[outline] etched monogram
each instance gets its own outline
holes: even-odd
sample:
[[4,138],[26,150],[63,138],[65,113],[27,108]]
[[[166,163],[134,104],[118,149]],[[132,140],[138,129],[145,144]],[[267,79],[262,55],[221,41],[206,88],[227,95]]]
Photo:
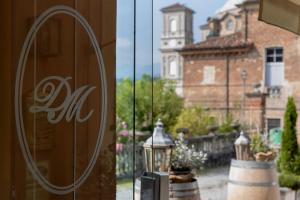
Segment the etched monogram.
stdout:
[[[46,112],[49,123],[54,124],[58,123],[65,117],[66,121],[70,122],[73,119],[81,123],[87,121],[93,114],[94,110],[90,110],[87,115],[81,118],[81,110],[87,98],[96,87],[87,85],[81,87],[77,89],[72,93],[71,87],[68,81],[72,79],[70,76],[65,78],[57,76],[49,76],[39,82],[36,87],[34,91],[34,96],[36,104],[31,106],[28,110],[32,113]],[[65,91],[66,94],[64,99],[60,105],[53,105],[57,102],[57,97]],[[56,81],[58,84],[54,85]],[[41,93],[46,95],[40,95]]]

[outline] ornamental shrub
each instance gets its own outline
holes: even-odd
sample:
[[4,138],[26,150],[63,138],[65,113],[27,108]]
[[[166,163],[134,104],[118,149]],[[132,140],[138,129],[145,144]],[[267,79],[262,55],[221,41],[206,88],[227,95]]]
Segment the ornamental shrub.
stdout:
[[279,183],[281,187],[286,187],[290,188],[294,190],[296,190],[300,189],[300,176],[295,175],[293,174],[285,173],[281,173],[279,176]]
[[220,134],[224,134],[233,133],[231,132],[235,129],[232,128],[232,123],[234,122],[232,114],[229,114],[223,121],[220,125],[218,129],[218,131]]
[[253,135],[252,134],[250,148],[254,155],[261,152],[266,153],[269,151],[270,151],[270,149],[266,143],[265,142],[261,135],[258,133],[257,133]]
[[175,148],[173,151],[171,161],[171,169],[175,171],[186,171],[194,169],[198,169],[198,170],[202,168],[204,164],[207,159],[207,154],[201,151],[197,152],[194,146],[190,147],[189,148],[185,141],[183,137],[179,137],[179,139],[175,141]]
[[194,136],[205,135],[209,133],[208,127],[213,125],[217,125],[216,120],[213,116],[211,116],[210,112],[205,110],[198,106],[194,106],[196,107],[185,108],[179,116],[177,120],[177,122],[173,128],[173,133],[176,133],[177,128],[188,128],[190,133]]
[[283,131],[281,147],[280,156],[278,163],[279,170],[283,173],[290,173],[298,175],[300,175],[300,168],[297,166],[300,160],[299,151],[298,147],[296,130],[297,114],[296,106],[293,97],[289,97],[288,100],[285,113],[284,124],[284,131]]

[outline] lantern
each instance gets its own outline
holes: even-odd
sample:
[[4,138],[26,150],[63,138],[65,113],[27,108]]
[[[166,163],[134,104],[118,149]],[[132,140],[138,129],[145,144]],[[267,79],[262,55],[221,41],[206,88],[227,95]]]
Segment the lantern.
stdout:
[[237,160],[250,160],[250,143],[249,139],[245,136],[243,131],[241,131],[239,138],[235,141],[236,157]]
[[154,131],[153,135],[149,138],[147,140],[144,145],[144,147],[146,170],[149,172],[168,172],[170,167],[171,156],[172,152],[172,148],[174,147],[174,143],[170,135],[165,134],[163,124],[161,120],[159,119],[154,130]]

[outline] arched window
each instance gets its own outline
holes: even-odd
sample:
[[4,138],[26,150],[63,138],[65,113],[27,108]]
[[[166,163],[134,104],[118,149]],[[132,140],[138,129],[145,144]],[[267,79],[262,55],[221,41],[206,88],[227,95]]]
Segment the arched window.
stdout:
[[174,77],[177,76],[177,64],[175,60],[172,60],[170,63],[169,72],[170,76]]
[[234,28],[234,21],[232,19],[228,19],[226,23],[226,28],[228,31],[232,31]]
[[170,22],[170,31],[172,32],[176,32],[177,30],[177,21],[175,19],[171,19]]

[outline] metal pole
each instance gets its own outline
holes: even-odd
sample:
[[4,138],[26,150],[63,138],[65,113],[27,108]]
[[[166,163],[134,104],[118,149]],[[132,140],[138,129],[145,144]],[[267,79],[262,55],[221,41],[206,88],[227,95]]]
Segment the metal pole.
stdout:
[[243,111],[242,116],[243,114],[242,119],[245,124],[246,118],[245,120],[246,116],[246,85],[247,73],[246,69],[242,69],[244,70],[242,71],[241,76],[243,80],[243,98],[242,113]]
[[243,120],[245,124],[246,118],[246,78],[243,78],[243,92],[244,90],[243,95]]

